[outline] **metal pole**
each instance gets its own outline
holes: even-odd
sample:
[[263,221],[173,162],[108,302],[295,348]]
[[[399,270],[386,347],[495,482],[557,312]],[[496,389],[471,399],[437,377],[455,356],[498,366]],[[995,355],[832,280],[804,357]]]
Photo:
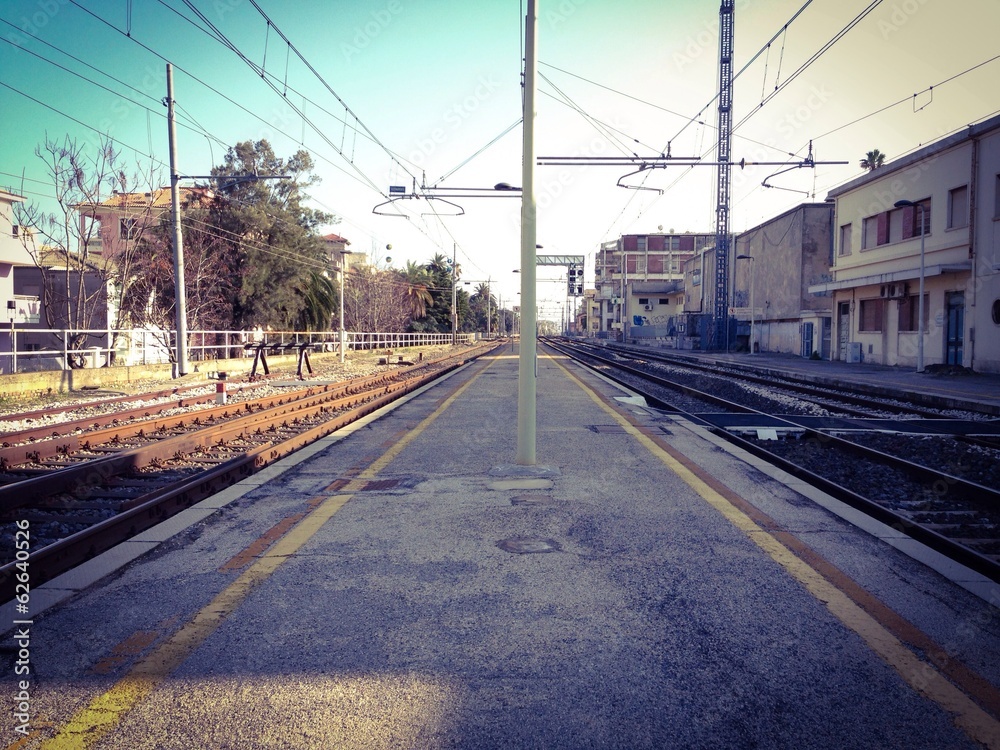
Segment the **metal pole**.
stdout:
[[488,276],[487,285],[487,328],[486,335],[488,341],[491,336],[491,277]]
[[345,287],[346,265],[346,256],[342,251],[340,254],[340,277],[339,322],[339,360],[342,365],[345,360],[345,351],[346,337],[344,321],[344,301]]
[[457,313],[456,272],[457,250],[457,243],[453,243],[452,276],[452,291],[451,312],[452,334],[452,346],[457,345]]
[[750,345],[750,354],[755,354],[754,343],[754,331],[755,321],[754,298],[755,264],[753,257],[750,257],[750,302],[751,312]]
[[920,269],[918,299],[918,346],[917,373],[924,373],[924,295],[925,273],[925,243],[926,227],[924,214],[925,210],[924,204],[918,202],[917,206],[920,210],[921,245],[920,250]]
[[521,297],[522,319],[519,358],[517,441],[516,463],[520,465],[536,465],[536,394],[537,390],[536,361],[537,346],[536,277],[536,207],[534,191],[534,163],[536,158],[534,145],[535,101],[537,86],[537,0],[527,0],[527,16],[525,22],[525,45],[521,226]]
[[186,304],[182,232],[180,214],[179,185],[179,175],[176,156],[177,149],[174,110],[172,64],[166,64],[169,149],[170,170],[171,178],[171,208],[173,228],[174,249],[175,296],[176,318],[176,356],[178,377],[186,375],[188,370]]

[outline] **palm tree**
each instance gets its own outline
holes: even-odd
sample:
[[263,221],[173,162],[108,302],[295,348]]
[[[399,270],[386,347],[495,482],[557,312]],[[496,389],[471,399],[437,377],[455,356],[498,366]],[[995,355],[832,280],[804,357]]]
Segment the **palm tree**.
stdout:
[[302,306],[295,318],[294,325],[298,330],[315,331],[329,330],[332,324],[332,315],[338,304],[338,293],[331,279],[318,271],[312,270],[294,286],[294,293],[302,300]]
[[434,302],[433,296],[429,288],[431,280],[431,276],[426,268],[412,261],[408,261],[406,267],[401,274],[407,286],[405,292],[410,318],[416,320],[426,316],[428,307],[433,306]]
[[860,161],[860,166],[871,172],[883,166],[884,166],[886,155],[881,152],[877,149],[867,152],[865,158]]

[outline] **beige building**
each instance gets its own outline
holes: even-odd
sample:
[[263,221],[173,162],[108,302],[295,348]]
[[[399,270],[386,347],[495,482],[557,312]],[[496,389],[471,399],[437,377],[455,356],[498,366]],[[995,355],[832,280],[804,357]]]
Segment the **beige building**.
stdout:
[[714,245],[715,235],[686,233],[624,235],[615,241],[603,243],[595,259],[596,300],[600,308],[598,336],[618,339],[662,339],[671,336],[671,318],[678,313],[678,300],[682,297],[681,286],[683,282],[685,262],[706,247]]
[[[927,146],[829,192],[835,204],[835,252],[829,280],[810,286],[810,292],[833,295],[835,359],[919,368],[921,352],[924,366],[957,365],[985,372],[1000,372],[1000,117],[995,117]],[[921,279],[924,287],[922,327],[919,323]]]

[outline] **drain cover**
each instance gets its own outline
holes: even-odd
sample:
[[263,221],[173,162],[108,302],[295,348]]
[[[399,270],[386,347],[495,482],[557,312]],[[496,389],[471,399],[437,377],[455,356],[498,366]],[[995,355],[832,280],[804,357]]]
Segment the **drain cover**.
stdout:
[[608,425],[588,425],[587,428],[592,431],[599,434],[626,434],[624,428],[619,424],[612,424]]
[[553,503],[553,497],[546,495],[534,495],[528,494],[526,495],[521,495],[511,498],[511,504],[515,506],[526,505],[524,506],[543,505]]
[[503,550],[515,554],[529,554],[555,552],[560,551],[561,548],[558,542],[551,539],[533,538],[518,537],[499,541],[496,545]]

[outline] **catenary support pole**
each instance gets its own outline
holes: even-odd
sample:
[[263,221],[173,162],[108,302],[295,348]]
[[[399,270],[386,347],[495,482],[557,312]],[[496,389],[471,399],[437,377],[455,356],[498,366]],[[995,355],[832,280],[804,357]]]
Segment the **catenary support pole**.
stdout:
[[532,466],[536,464],[536,363],[537,341],[536,284],[536,210],[534,184],[535,149],[534,145],[535,101],[537,86],[537,0],[527,0],[527,14],[525,22],[525,58],[524,71],[521,233],[521,305],[522,315],[519,360],[516,464]]
[[166,68],[170,173],[171,177],[171,209],[173,229],[175,289],[176,325],[176,377],[186,376],[188,369],[186,305],[182,232],[180,213],[179,182],[180,177],[177,166],[177,155],[175,122],[172,65],[167,63]]

